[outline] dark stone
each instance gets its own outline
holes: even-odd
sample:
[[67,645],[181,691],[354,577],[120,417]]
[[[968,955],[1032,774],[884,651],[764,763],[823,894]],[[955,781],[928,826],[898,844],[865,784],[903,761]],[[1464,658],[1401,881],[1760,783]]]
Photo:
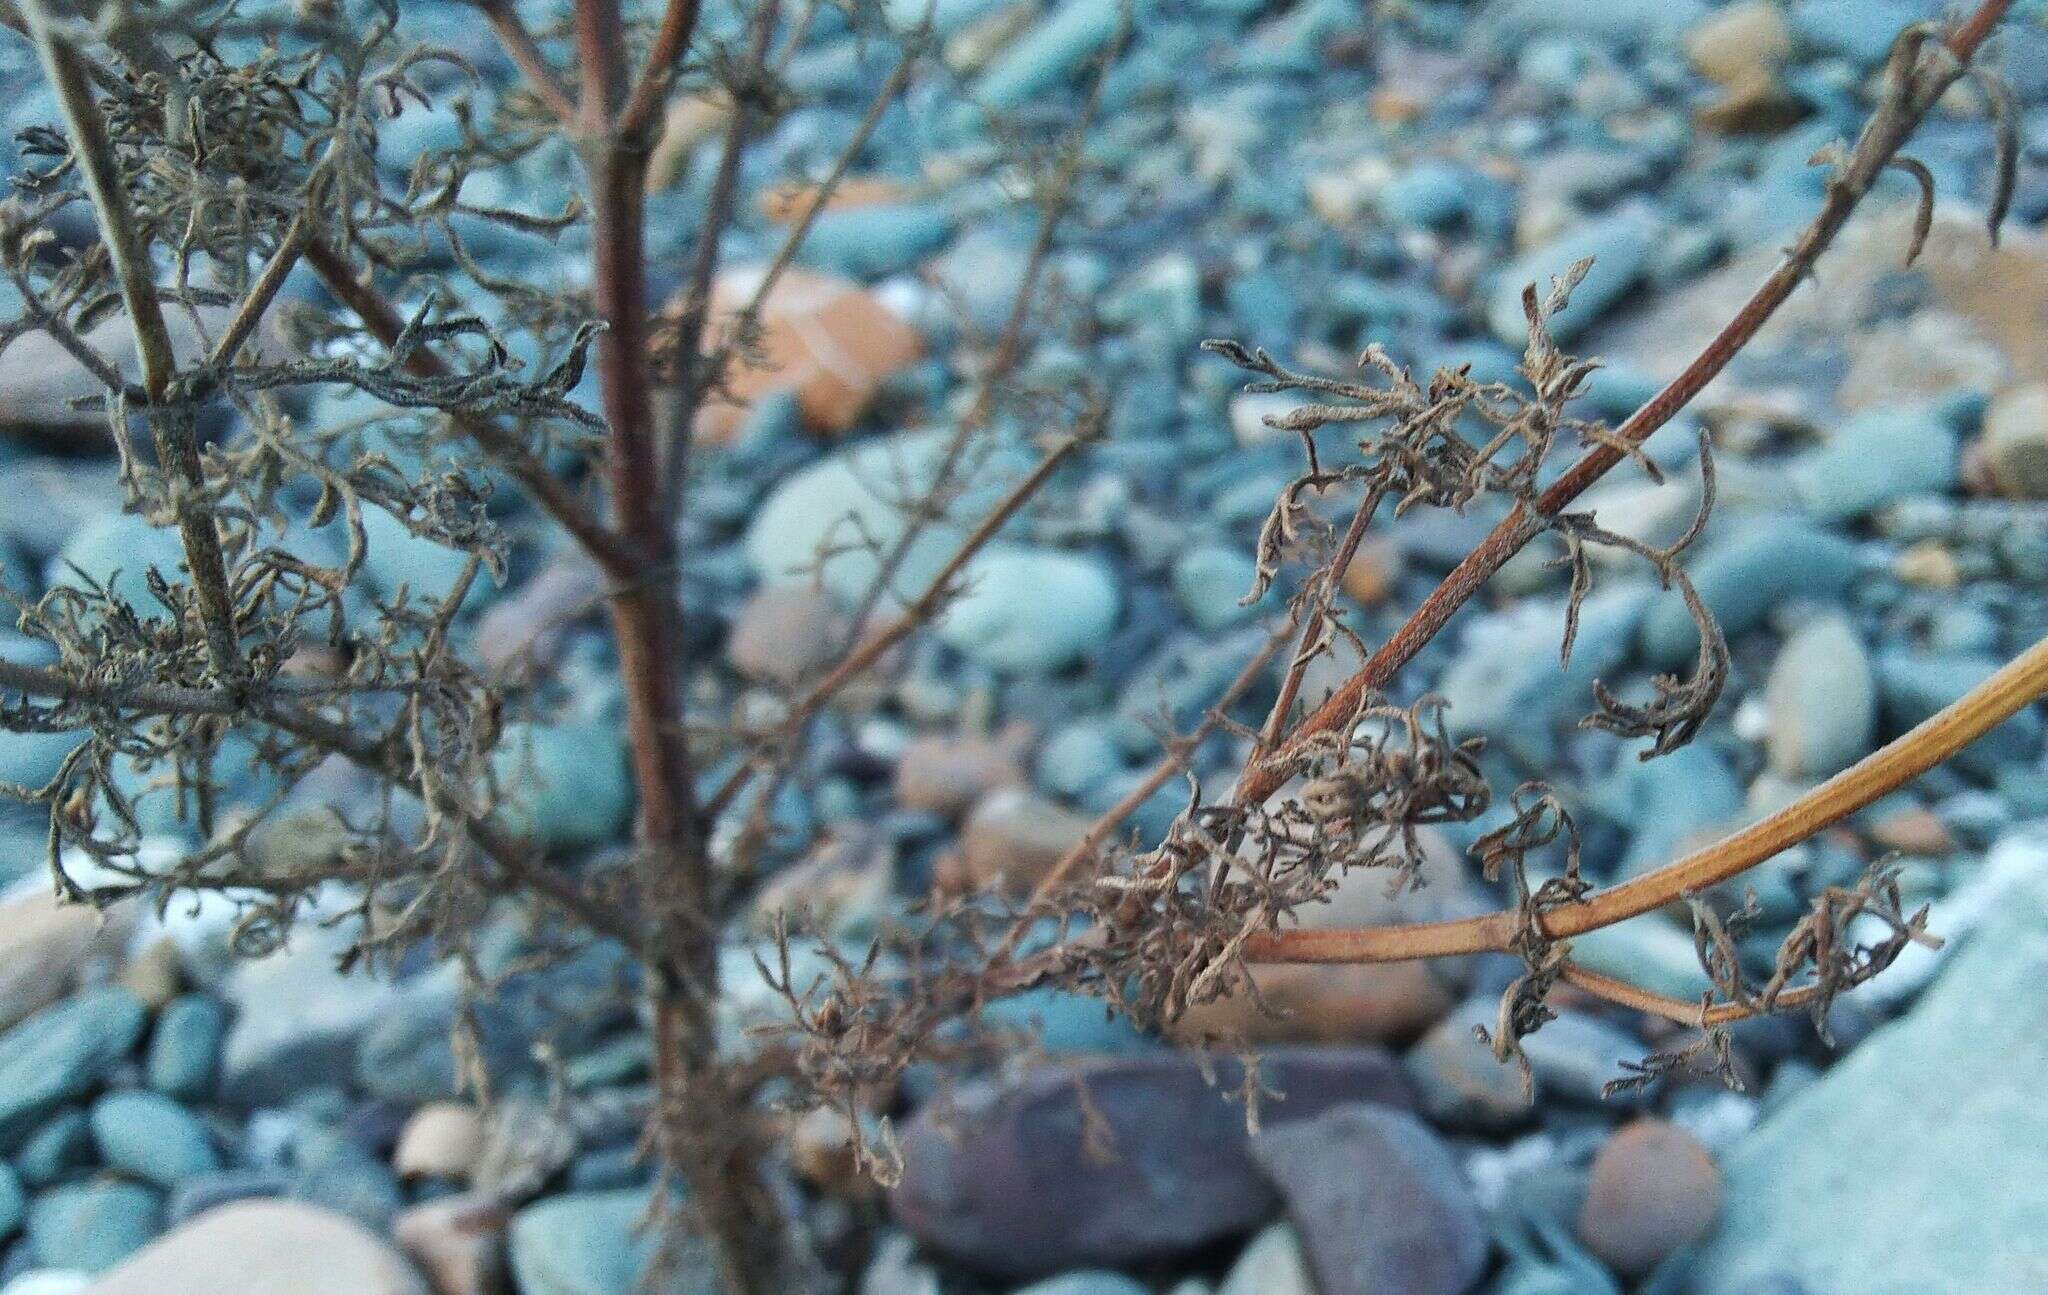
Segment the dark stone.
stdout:
[[[1184,1054],[1120,1057],[1038,1070],[1011,1087],[981,1081],[919,1111],[904,1134],[905,1178],[891,1198],[897,1218],[924,1243],[978,1269],[1018,1279],[1089,1266],[1123,1267],[1178,1254],[1251,1230],[1272,1216],[1279,1201],[1252,1163],[1244,1108],[1230,1098],[1244,1077],[1235,1058],[1215,1058],[1211,1084],[1199,1058]],[[1260,1118],[1267,1127],[1285,1127],[1342,1104],[1375,1103],[1406,1110],[1412,1100],[1395,1059],[1377,1047],[1279,1048],[1263,1056],[1259,1075],[1266,1089],[1285,1095],[1261,1101]]]
[[1407,1112],[1360,1102],[1333,1108],[1316,1117],[1270,1128],[1252,1142],[1252,1156],[1281,1191],[1323,1295],[1461,1295],[1476,1283],[1487,1264],[1489,1245],[1476,1203],[1451,1153],[1427,1127]]

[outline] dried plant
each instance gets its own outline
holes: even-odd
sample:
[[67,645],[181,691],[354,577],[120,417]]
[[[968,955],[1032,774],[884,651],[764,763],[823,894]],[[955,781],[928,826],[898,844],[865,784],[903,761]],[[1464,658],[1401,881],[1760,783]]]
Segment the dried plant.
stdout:
[[[813,722],[946,606],[967,563],[1101,425],[1106,392],[1022,393],[1016,381],[1055,230],[1084,182],[1102,76],[1054,139],[1022,126],[998,164],[1030,178],[1040,217],[1025,276],[928,481],[902,509],[920,522],[902,537],[836,536],[875,568],[832,662],[768,724],[730,728],[694,711],[690,618],[680,594],[696,414],[757,351],[767,297],[887,110],[937,51],[925,24],[895,29],[868,3],[847,6],[857,29],[900,52],[859,127],[815,182],[750,301],[715,324],[711,292],[748,148],[790,104],[784,66],[813,10],[756,0],[736,35],[699,32],[696,0],[670,0],[651,26],[632,21],[617,0],[576,0],[566,32],[533,32],[507,0],[475,0],[525,84],[495,97],[462,56],[409,44],[389,2],[350,16],[316,0],[287,16],[215,4],[78,7],[16,0],[64,119],[23,139],[34,165],[0,214],[0,262],[26,305],[0,342],[45,332],[96,378],[128,510],[178,534],[182,569],[143,571],[148,597],[81,578],[17,609],[19,630],[49,646],[51,665],[0,664],[7,729],[85,734],[50,785],[10,790],[48,808],[54,885],[85,903],[224,892],[240,907],[240,947],[269,950],[335,881],[357,904],[360,959],[427,941],[487,981],[463,945],[483,904],[511,894],[543,908],[550,940],[614,942],[635,962],[656,1064],[647,1142],[661,1169],[666,1237],[703,1234],[730,1290],[812,1289],[819,1265],[791,1224],[767,1148],[766,1097],[838,1106],[852,1129],[914,1059],[965,1059],[988,1043],[967,1025],[990,999],[1047,983],[1083,988],[1149,1025],[1250,985],[1247,968],[1266,961],[1369,962],[1505,950],[1526,963],[1486,1038],[1509,1061],[1562,983],[1705,1030],[1697,1050],[1647,1059],[1643,1075],[1728,1054],[1720,1026],[1760,1011],[1814,1012],[1929,935],[1885,868],[1819,897],[1758,986],[1732,954],[1742,912],[1716,914],[1704,893],[1949,756],[2048,688],[2048,644],[2036,647],[1952,708],[1774,815],[1656,873],[1600,891],[1578,876],[1575,826],[1547,787],[1524,785],[1474,850],[1487,877],[1508,877],[1514,906],[1462,922],[1305,932],[1294,921],[1358,867],[1415,885],[1423,826],[1475,820],[1495,802],[1472,741],[1452,738],[1434,701],[1392,702],[1394,677],[1503,563],[1540,534],[1556,537],[1571,575],[1566,658],[1599,546],[1630,552],[1684,598],[1700,634],[1694,669],[1638,703],[1597,688],[1589,723],[1667,753],[1696,735],[1727,679],[1726,642],[1677,561],[1713,508],[1713,457],[1702,444],[1703,505],[1692,528],[1663,549],[1617,535],[1569,505],[1624,458],[1656,477],[1642,444],[1718,373],[1801,281],[1887,166],[1932,182],[1900,149],[1936,99],[1969,75],[1994,106],[2005,208],[2015,155],[2010,98],[1970,63],[2007,4],[1990,0],[1955,28],[1912,27],[1893,48],[1881,102],[1858,141],[1833,152],[1824,208],[1745,309],[1670,386],[1613,429],[1571,411],[1595,363],[1563,353],[1548,328],[1588,267],[1524,296],[1530,338],[1517,383],[1480,383],[1458,368],[1419,378],[1368,349],[1355,383],[1296,372],[1231,342],[1209,348],[1308,404],[1270,421],[1300,435],[1307,465],[1278,499],[1258,542],[1256,600],[1289,562],[1309,565],[1280,629],[1191,733],[1017,906],[990,895],[935,894],[916,922],[856,959],[822,943],[823,971],[806,971],[785,925],[763,976],[789,1007],[790,1027],[742,1057],[719,1043],[720,937],[761,871],[776,791],[800,774]],[[517,492],[586,556],[615,648],[639,819],[628,856],[578,871],[546,857],[518,831],[493,774],[509,722],[546,711],[545,687],[515,688],[475,660],[456,617],[476,580],[503,578],[511,545],[500,495]],[[1485,496],[1510,512],[1393,636],[1368,653],[1332,597],[1381,505],[1462,509]],[[651,156],[668,103],[684,92],[718,97],[725,125],[674,299],[652,307],[646,227]],[[1693,900],[1711,996],[1671,1001],[1578,967],[1570,938],[1683,898]],[[1035,468],[977,521],[930,580],[904,588],[912,547],[970,494],[1007,401],[1064,419]],[[365,554],[389,527],[465,556],[447,590],[366,590]],[[525,281],[493,273],[471,249],[503,231],[587,253],[587,273]],[[423,154],[397,182],[376,158],[393,117],[452,100],[459,144]],[[514,211],[481,198],[494,171],[574,165],[582,197],[557,213]],[[204,845],[168,862],[144,852],[134,775],[167,785]],[[308,808],[292,793],[331,760],[356,767],[387,790],[367,806]],[[1223,729],[1250,748],[1233,790],[1213,798],[1188,771],[1194,746]],[[1189,805],[1156,844],[1120,838],[1126,816],[1177,776],[1189,781]],[[1342,639],[1366,664],[1314,711],[1295,714],[1307,666]],[[1256,732],[1226,716],[1291,641],[1275,705]],[[367,418],[318,426],[298,415],[309,393],[359,392]],[[261,773],[259,804],[222,804],[226,763]],[[99,240],[60,246],[50,219],[90,206]],[[132,368],[86,339],[117,315],[134,343]],[[857,1153],[883,1178],[896,1162],[885,1124]],[[331,309],[285,301],[287,279],[317,277]],[[1327,463],[1317,431],[1357,430],[1356,454]],[[698,777],[712,754],[735,756],[734,773],[700,799]],[[1319,502],[1363,496],[1341,533],[1317,520]],[[1891,935],[1861,947],[1846,932],[1853,917],[1876,917]],[[203,437],[201,415],[226,405],[233,433]],[[203,346],[181,356],[169,320],[189,320]],[[742,829],[716,842],[710,826],[745,804]]]

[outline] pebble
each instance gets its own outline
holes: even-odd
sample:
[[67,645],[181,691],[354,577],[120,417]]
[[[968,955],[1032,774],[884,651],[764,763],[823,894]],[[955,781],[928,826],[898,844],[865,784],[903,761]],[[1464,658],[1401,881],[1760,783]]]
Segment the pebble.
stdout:
[[23,1181],[30,1187],[44,1187],[91,1165],[96,1153],[87,1112],[75,1107],[67,1107],[48,1118],[25,1139],[14,1155],[14,1164]]
[[1029,780],[1022,760],[1033,739],[1030,727],[1015,723],[996,735],[928,735],[913,740],[901,753],[894,777],[894,796],[903,808],[933,812],[949,819],[956,818],[997,788],[1023,785]]
[[1065,1274],[1018,1288],[1012,1295],[1149,1295],[1147,1288],[1130,1278],[1115,1272],[1104,1270],[1092,1270]]
[[432,1177],[465,1182],[481,1157],[485,1137],[484,1122],[475,1108],[466,1102],[434,1101],[415,1110],[405,1124],[392,1155],[392,1168],[401,1178]]
[[[1808,1290],[1978,1291],[2011,1287],[2019,1274],[2048,1269],[2048,1238],[2030,1222],[2048,1215],[2048,1115],[2038,1097],[2048,1080],[2048,1061],[2033,1025],[2048,1005],[2048,871],[2029,863],[1908,1014],[1870,1036],[1821,1075],[1788,1095],[1722,1159],[1723,1203],[1718,1224],[1690,1265],[1692,1287],[1702,1295],[1746,1295],[1788,1278]],[[1828,1209],[1809,1208],[1824,1193]]]
[[[910,270],[946,243],[951,225],[944,211],[929,203],[893,203],[824,211],[816,218],[803,245],[803,258],[809,263],[850,278],[870,280]],[[850,337],[858,345],[875,345],[873,336]],[[913,334],[905,361],[917,357]],[[808,329],[798,326],[799,336]],[[827,354],[820,359],[838,359]]]
[[[859,442],[781,480],[762,502],[746,532],[744,546],[751,567],[766,584],[808,584],[817,579],[842,607],[858,604],[879,573],[880,565],[873,551],[855,539],[866,539],[886,552],[899,543],[907,527],[905,504],[918,499],[941,473],[951,436],[947,428],[906,432]],[[905,598],[916,596],[952,556],[966,534],[956,522],[948,521],[925,526],[905,550],[893,588]],[[976,469],[951,511],[953,517],[978,518],[999,500],[1022,456],[999,448],[976,459]]]
[[734,620],[725,645],[726,656],[736,670],[757,681],[791,687],[810,681],[831,663],[845,624],[825,594],[805,584],[763,586],[748,597]]
[[1623,752],[1609,777],[1596,787],[1592,801],[1605,817],[1634,832],[1616,872],[1625,880],[1666,864],[1702,839],[1735,824],[1745,810],[1744,791],[1726,757],[1709,745],[1693,743],[1646,762]]
[[120,910],[105,916],[87,904],[60,904],[47,878],[36,875],[0,897],[0,1030],[7,1029],[65,997],[78,985],[82,973],[95,962],[110,960],[125,942],[133,922]]
[[126,513],[113,513],[90,520],[71,535],[44,573],[48,585],[81,588],[100,586],[147,618],[169,615],[149,590],[148,573],[153,567],[172,583],[180,582],[185,553],[175,531],[154,526],[141,517]]
[[1417,1106],[1433,1124],[1450,1130],[1489,1134],[1506,1132],[1531,1121],[1536,1115],[1535,1101],[1515,1067],[1500,1062],[1471,1036],[1471,1020],[1462,1017],[1438,1022],[1404,1056],[1403,1065],[1417,1095]]
[[465,1194],[445,1197],[407,1207],[393,1221],[392,1235],[397,1247],[423,1272],[434,1295],[502,1295],[509,1289],[504,1237],[508,1220],[504,1206],[486,1196]]
[[1994,398],[1985,413],[1982,434],[1976,446],[1992,485],[2006,498],[2038,500],[2048,499],[2048,383],[2036,382],[2008,389]]
[[217,1081],[221,1051],[229,1023],[225,1006],[213,997],[193,994],[172,999],[160,1010],[145,1058],[145,1078],[151,1088],[184,1101],[210,1097]]
[[1253,586],[1257,568],[1249,556],[1235,549],[1219,546],[1203,546],[1187,550],[1172,566],[1170,580],[1175,595],[1196,625],[1207,632],[1223,629],[1255,614],[1255,608],[1241,602]]
[[1022,788],[1010,787],[991,791],[977,803],[961,828],[959,857],[964,868],[964,880],[973,888],[995,887],[1017,893],[1027,892],[1071,849],[1080,842],[1094,821]]
[[[1877,653],[1877,676],[1881,707],[1887,727],[1900,732],[1922,722],[1991,676],[2003,663],[1993,657],[1969,655],[1926,655],[1888,648]],[[2041,750],[2044,725],[2038,709],[2023,709],[1952,758],[1956,766],[1985,778],[1995,778],[2000,770],[2031,760]]]
[[1672,1254],[1701,1239],[1711,1230],[1720,1206],[1722,1176],[1708,1152],[1692,1134],[1663,1120],[1642,1117],[1616,1131],[1594,1158],[1588,1193],[1577,1230],[1586,1247],[1623,1277],[1634,1279],[1649,1273]]
[[[758,363],[735,362],[724,374],[726,399],[707,400],[696,421],[695,436],[714,444],[729,443],[742,428],[748,406],[774,393],[794,392],[806,428],[820,435],[839,435],[854,426],[885,379],[921,358],[924,343],[914,328],[872,294],[844,279],[793,266],[783,272],[770,290],[761,309]],[[759,267],[735,267],[721,271],[713,285],[709,344],[716,345],[721,333],[758,292],[765,271]],[[870,213],[858,210],[831,218],[852,230],[861,230]]]
[[162,1094],[146,1090],[127,1090],[106,1094],[91,1108],[90,1123],[99,1156],[105,1164],[167,1191],[185,1181],[220,1169],[220,1160],[206,1127],[194,1114]]
[[[1842,595],[1862,572],[1862,564],[1855,545],[1804,520],[1782,517],[1759,517],[1707,548],[1689,552],[1684,564],[1700,596],[1730,640],[1758,626],[1773,609],[1789,599],[1831,599]],[[1698,635],[1681,598],[1675,592],[1662,596],[1642,621],[1641,649],[1650,663],[1666,670],[1687,665],[1698,652]]]
[[1252,1157],[1280,1191],[1322,1295],[1367,1295],[1398,1290],[1406,1295],[1462,1295],[1474,1285],[1486,1266],[1489,1249],[1478,1206],[1453,1156],[1426,1125],[1405,1111],[1361,1103],[1334,1106],[1315,1116],[1268,1129],[1252,1140]]
[[205,1212],[134,1253],[91,1288],[91,1295],[218,1295],[224,1264],[231,1265],[234,1295],[426,1295],[424,1286],[405,1259],[385,1241],[344,1216],[306,1204],[284,1201],[242,1201]]
[[1870,749],[1875,731],[1877,691],[1873,664],[1860,639],[1844,617],[1829,615],[1817,618],[1787,639],[1772,667],[1765,685],[1765,704],[1769,712],[1767,748],[1772,769],[1788,777],[1822,777],[1853,763]]
[[146,1024],[146,1010],[134,996],[121,988],[91,990],[37,1013],[0,1036],[0,1150],[15,1150],[59,1105],[85,1095],[105,1079],[139,1041]]
[[1354,601],[1366,608],[1379,606],[1392,596],[1406,570],[1405,555],[1397,542],[1388,537],[1382,536],[1363,540],[1340,580],[1342,591]]
[[1076,662],[1110,633],[1118,618],[1121,598],[1115,576],[1100,562],[1067,553],[992,543],[970,560],[962,576],[967,591],[948,605],[936,624],[939,637],[975,661],[997,671],[1014,674],[1050,674]]
[[13,1168],[0,1163],[0,1241],[9,1238],[22,1226],[26,1215],[27,1195],[21,1178]]
[[[1362,967],[1263,966],[1251,974],[1258,994],[1240,992],[1190,1008],[1170,1029],[1176,1037],[1190,1041],[1213,1038],[1253,1042],[1397,1042],[1411,1039],[1450,1012],[1457,1002],[1458,964],[1433,965],[1421,961]],[[1339,877],[1328,901],[1297,910],[1301,930],[1340,929],[1442,919],[1477,911],[1482,904],[1464,880],[1457,853],[1439,834],[1423,829],[1423,885],[1389,896],[1390,874],[1357,868]]]
[[[1093,1265],[1121,1267],[1188,1253],[1269,1219],[1275,1196],[1253,1169],[1243,1108],[1223,1097],[1240,1079],[1238,1062],[1218,1056],[1213,1087],[1195,1058],[1158,1053],[1037,1069],[1012,1086],[977,1080],[961,1087],[945,1110],[920,1109],[901,1132],[906,1174],[889,1199],[896,1218],[923,1244],[977,1268],[1018,1280]],[[1261,1118],[1268,1130],[1311,1117],[1334,1104],[1368,1099],[1405,1106],[1407,1088],[1388,1054],[1371,1048],[1277,1049],[1264,1053],[1260,1080],[1287,1097],[1264,1105]]]
[[1118,20],[1115,11],[1090,0],[1067,0],[1025,28],[1024,33],[999,53],[973,85],[971,100],[995,110],[1013,109],[1056,86],[1111,38]]
[[1299,1236],[1292,1225],[1282,1222],[1273,1224],[1261,1231],[1241,1253],[1216,1291],[1216,1295],[1318,1295]]
[[[379,594],[394,600],[403,592],[415,601],[432,600],[438,603],[454,590],[469,562],[469,553],[414,533],[402,521],[380,506],[361,510],[366,546],[362,573]],[[466,589],[462,605],[465,610],[478,611],[494,591],[493,576],[480,567]]]
[[[510,1266],[519,1295],[628,1295],[654,1251],[653,1240],[637,1227],[649,1200],[644,1190],[629,1189],[551,1197],[521,1209],[512,1220],[509,1236]],[[674,1295],[714,1295],[718,1288],[703,1254],[681,1260]]]
[[493,816],[508,830],[553,851],[573,851],[612,841],[623,828],[631,810],[632,794],[620,727],[617,723],[581,722],[549,725],[509,724],[491,758],[492,774],[500,799]]
[[1773,74],[1791,54],[1791,31],[1782,8],[1771,0],[1744,0],[1717,10],[1687,33],[1684,46],[1689,60],[1700,73],[1725,87],[1734,88],[1746,84],[1759,73]]
[[343,974],[336,963],[349,944],[346,930],[300,921],[284,949],[265,958],[237,963],[220,988],[236,1012],[223,1045],[219,1093],[229,1104],[247,1107],[285,1103],[303,1087],[345,1083],[353,1074],[357,1039],[395,1002],[396,990],[389,982],[360,973]]
[[1573,263],[1592,256],[1594,265],[1563,311],[1552,317],[1549,327],[1554,339],[1563,344],[1577,337],[1602,315],[1618,304],[1644,273],[1661,233],[1658,220],[1647,208],[1632,206],[1578,225],[1514,261],[1500,272],[1487,308],[1487,320],[1496,336],[1510,345],[1522,345],[1528,333],[1522,302],[1523,289],[1534,284],[1540,300],[1548,296],[1552,277],[1563,275]]
[[1595,592],[1580,609],[1578,632],[1570,661],[1558,663],[1567,619],[1564,600],[1528,599],[1468,624],[1458,654],[1440,678],[1436,691],[1446,702],[1446,722],[1459,734],[1484,734],[1533,762],[1548,762],[1555,749],[1555,734],[1565,721],[1592,709],[1594,681],[1607,680],[1628,660],[1653,596],[1641,585],[1620,585]]
[[1822,445],[1795,458],[1787,471],[1809,514],[1826,522],[1858,517],[1909,495],[1947,493],[1958,479],[1960,440],[1954,430],[1927,408],[1884,408],[1863,411],[1839,428]]
[[[34,1261],[44,1266],[76,1269],[95,1274],[104,1273],[147,1245],[162,1227],[162,1198],[157,1192],[139,1184],[117,1181],[94,1181],[55,1186],[33,1197],[26,1213],[27,1246]],[[171,1295],[164,1287],[149,1287],[152,1295]],[[217,1278],[217,1271],[209,1269],[209,1278]],[[218,1253],[208,1257],[217,1264]]]

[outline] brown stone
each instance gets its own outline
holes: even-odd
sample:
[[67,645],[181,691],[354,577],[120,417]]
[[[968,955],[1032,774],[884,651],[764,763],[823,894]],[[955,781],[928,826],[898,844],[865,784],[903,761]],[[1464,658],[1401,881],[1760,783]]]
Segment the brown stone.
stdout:
[[1884,849],[1925,857],[1943,857],[1955,852],[1956,842],[1939,817],[1926,808],[1912,808],[1883,816],[1870,824],[1868,834],[1871,841]]
[[959,856],[964,881],[972,888],[998,887],[1016,893],[1027,892],[1052,869],[1059,859],[1080,842],[1094,821],[1024,788],[996,789],[978,801],[962,829]]
[[425,1295],[420,1278],[396,1250],[354,1220],[330,1210],[298,1202],[267,1199],[234,1202],[203,1213],[159,1238],[86,1287],[86,1295],[219,1295],[230,1288],[237,1295]]
[[884,836],[857,828],[837,831],[806,858],[774,874],[758,891],[751,909],[751,923],[761,934],[772,934],[786,918],[792,926],[836,932],[870,929],[889,904],[894,882],[894,853]]
[[[738,432],[749,403],[774,392],[794,391],[807,429],[824,436],[852,427],[883,380],[922,356],[922,340],[916,330],[856,284],[813,271],[791,268],[782,273],[764,301],[757,345],[733,360],[725,375],[725,398],[708,401],[697,417],[698,438],[721,444]],[[722,271],[713,285],[709,344],[716,346],[733,318],[752,299],[765,270],[749,267]]]
[[1695,1137],[1670,1123],[1643,1117],[1619,1129],[1596,1155],[1577,1231],[1589,1250],[1623,1276],[1632,1279],[1647,1274],[1671,1254],[1707,1235],[1721,1207],[1721,1174],[1707,1150]]
[[1725,87],[1736,87],[1760,72],[1768,74],[1781,67],[1792,52],[1790,27],[1780,6],[1767,0],[1747,0],[1716,11],[1686,34],[1685,49],[1689,60],[1702,75]]
[[132,921],[123,909],[104,918],[88,904],[61,904],[48,884],[38,882],[0,902],[0,1031],[9,1028],[76,989],[82,972],[97,959],[112,959],[124,945]]
[[733,667],[753,680],[789,687],[805,681],[830,662],[843,630],[843,622],[827,595],[807,584],[762,586],[744,602],[727,638],[726,655]]
[[1371,607],[1379,605],[1392,595],[1405,570],[1405,557],[1399,545],[1389,537],[1381,536],[1363,541],[1345,570],[1341,582],[1344,593],[1362,606]]
[[905,808],[933,812],[949,818],[957,818],[988,793],[1002,787],[1022,785],[1028,781],[1022,761],[1034,735],[1027,725],[1013,724],[993,736],[966,734],[921,736],[910,743],[902,753],[895,773],[894,792],[897,802]]
[[821,1106],[797,1117],[788,1129],[787,1140],[792,1165],[803,1180],[823,1192],[845,1198],[872,1199],[877,1188],[874,1178],[862,1168],[856,1152],[853,1128],[842,1111]]
[[[1262,1010],[1251,994],[1239,993],[1189,1010],[1171,1029],[1179,1037],[1196,1041],[1203,1038],[1311,1042],[1399,1041],[1413,1038],[1447,1015],[1457,1003],[1457,967],[1410,962],[1369,966],[1265,966],[1251,972],[1260,999],[1277,1012]],[[1473,910],[1474,904],[1454,851],[1438,837],[1428,835],[1422,888],[1389,896],[1391,873],[1358,869],[1342,877],[1329,902],[1303,908],[1297,912],[1302,929],[1335,929],[1441,919]]]
[[509,1290],[504,1237],[508,1219],[503,1204],[480,1194],[462,1194],[438,1199],[403,1210],[393,1221],[393,1236],[399,1247],[426,1276],[435,1295],[504,1295]]
[[598,609],[604,589],[603,575],[587,556],[573,548],[549,560],[538,572],[503,599],[494,600],[477,622],[476,641],[479,657],[495,676],[521,678],[552,661],[568,629],[580,615]]
[[[846,176],[834,187],[820,210],[827,211],[850,210],[903,203],[911,196],[911,190],[900,181],[880,176]],[[779,224],[793,223],[804,215],[815,201],[821,186],[814,183],[785,183],[770,186],[761,193],[758,202],[760,212],[766,219]]]
[[167,936],[153,941],[123,967],[118,978],[120,984],[131,991],[152,1011],[161,1010],[183,990],[183,957],[176,943]]

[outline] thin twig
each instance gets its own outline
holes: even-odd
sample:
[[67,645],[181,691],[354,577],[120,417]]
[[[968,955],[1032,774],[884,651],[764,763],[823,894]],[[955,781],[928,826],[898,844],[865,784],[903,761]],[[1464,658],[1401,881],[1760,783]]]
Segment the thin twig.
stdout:
[[574,99],[547,62],[534,37],[509,0],[472,0],[473,5],[484,15],[498,37],[501,46],[526,79],[527,83],[551,114],[565,127],[574,127],[579,113]]
[[[754,129],[755,108],[746,95],[738,93],[713,183],[699,225],[692,263],[685,281],[682,316],[676,331],[676,363],[681,375],[671,431],[660,454],[658,492],[665,509],[675,515],[681,506],[697,412],[708,383],[704,371],[711,366],[698,356],[708,315],[712,283],[724,237],[734,215],[739,187],[740,165]],[[779,0],[762,0],[748,27],[748,65],[759,66],[765,57],[779,13]]]
[[[1542,909],[1537,920],[1544,938],[1563,939],[1625,921],[1738,876],[1893,791],[1954,755],[2014,714],[2048,694],[2048,639],[2044,639],[1953,703],[1897,739],[1768,816],[1718,842],[1652,872],[1577,900]],[[1272,963],[1375,963],[1513,949],[1526,914],[1510,910],[1459,920],[1358,929],[1292,930],[1255,936],[1243,947],[1246,961]]]
[[1376,481],[1368,490],[1325,570],[1325,579],[1317,592],[1316,605],[1307,619],[1298,644],[1252,756],[1255,761],[1270,752],[1279,741],[1324,631],[1329,606],[1339,583],[1353,561],[1371,521],[1389,489],[1385,481]]
[[[543,511],[564,528],[613,580],[641,579],[646,563],[590,509],[572,488],[553,472],[509,431],[488,419],[451,415],[452,424],[509,473]],[[317,238],[308,238],[303,256],[332,294],[361,319],[364,327],[386,347],[396,344],[405,324],[392,306],[369,284],[357,278],[344,256]],[[451,372],[439,356],[425,347],[415,347],[407,357],[406,368],[422,377],[441,377]]]
[[303,211],[292,220],[280,245],[266,262],[247,293],[239,303],[207,361],[207,368],[217,371],[231,366],[302,255],[310,229],[308,216]]
[[697,24],[700,5],[699,0],[669,0],[651,45],[639,80],[632,89],[616,121],[616,129],[622,137],[635,138],[647,129],[667,92]]

